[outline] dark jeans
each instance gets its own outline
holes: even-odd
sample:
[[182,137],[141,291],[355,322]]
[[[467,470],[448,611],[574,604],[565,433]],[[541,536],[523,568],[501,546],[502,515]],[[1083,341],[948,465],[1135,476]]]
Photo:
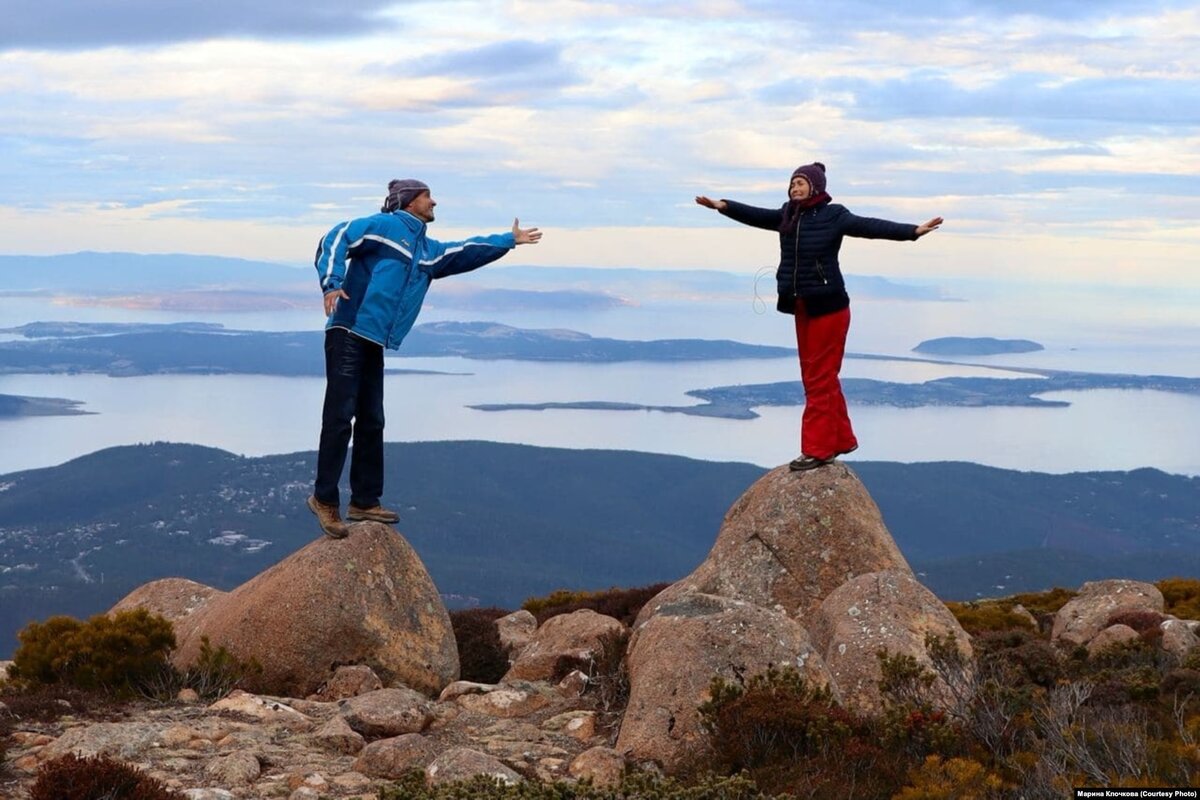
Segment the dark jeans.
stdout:
[[360,508],[371,508],[378,504],[382,493],[384,469],[383,448],[384,413],[383,402],[383,347],[342,329],[330,329],[325,332],[326,384],[314,495],[322,503],[340,505],[339,482],[345,463],[348,446],[353,434],[353,449],[350,468],[351,504]]

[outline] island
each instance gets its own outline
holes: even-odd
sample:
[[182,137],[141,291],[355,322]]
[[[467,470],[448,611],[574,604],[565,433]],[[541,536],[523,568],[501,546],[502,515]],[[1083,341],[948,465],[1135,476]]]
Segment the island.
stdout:
[[[1107,389],[1161,391],[1200,396],[1200,378],[1168,376],[1091,373],[1051,370],[1006,368],[1038,376],[1025,378],[946,377],[917,384],[891,382],[860,378],[842,378],[843,390],[849,404],[913,408],[927,406],[986,407],[1007,406],[1059,408],[1070,406],[1067,401],[1042,399],[1039,395],[1053,392]],[[689,406],[666,406],[602,401],[470,405],[472,409],[490,412],[520,410],[584,410],[651,411],[743,420],[758,418],[754,408],[798,406],[804,403],[804,390],[799,380],[775,383],[723,386],[687,391],[687,395],[705,402]]]
[[929,355],[946,356],[986,356],[1004,354],[1014,354],[1040,351],[1045,349],[1043,345],[1034,341],[1022,339],[1000,339],[989,337],[942,337],[923,341],[915,347],[911,351]]
[[[29,374],[95,373],[118,377],[164,374],[253,374],[295,376],[324,376],[323,331],[268,332],[235,330],[208,323],[57,323],[31,323],[2,331],[22,336],[24,340],[0,342],[0,374]],[[459,357],[468,359],[608,363],[635,361],[673,362],[741,359],[794,358],[794,349],[724,340],[682,339],[630,340],[596,337],[576,331],[561,329],[524,329],[492,322],[437,322],[415,326],[397,357]]]
[[61,416],[82,415],[96,413],[81,409],[82,401],[59,398],[50,398],[0,394],[0,419],[31,416]]

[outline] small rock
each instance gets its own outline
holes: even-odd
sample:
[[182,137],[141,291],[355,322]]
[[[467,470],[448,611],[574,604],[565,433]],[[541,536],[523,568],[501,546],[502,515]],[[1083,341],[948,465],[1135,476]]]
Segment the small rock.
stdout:
[[290,789],[295,790],[302,788],[307,788],[320,791],[328,788],[328,782],[322,774],[318,772],[309,771],[307,772],[301,771],[289,774],[287,783]]
[[320,800],[320,794],[316,789],[309,787],[302,787],[289,794],[289,800]]
[[477,775],[485,775],[508,785],[513,785],[523,780],[517,773],[492,756],[464,747],[456,747],[445,751],[436,757],[426,768],[425,772],[428,782],[433,786],[455,781],[468,779]]
[[313,734],[313,741],[320,747],[331,752],[353,755],[361,751],[366,743],[363,736],[353,730],[344,718],[340,716],[335,716]]
[[361,752],[353,767],[356,772],[375,778],[397,779],[406,771],[415,768],[424,769],[438,756],[438,748],[431,740],[419,734],[411,733],[370,743]]
[[261,774],[261,765],[257,757],[249,753],[236,753],[212,760],[205,768],[205,775],[225,786],[248,786],[254,783]]
[[186,688],[181,689],[176,696],[176,700],[182,703],[193,704],[200,702],[200,695],[193,689],[184,687]]
[[309,699],[319,701],[335,701],[357,696],[383,688],[383,684],[374,671],[368,665],[350,665],[339,667],[331,678],[313,695]]
[[562,713],[548,719],[541,726],[543,730],[562,733],[580,741],[586,741],[596,736],[596,715],[594,711],[583,710]]
[[160,739],[162,746],[171,749],[177,749],[186,746],[195,736],[191,728],[182,724],[178,724],[171,727],[164,731]]
[[208,706],[210,711],[229,711],[247,715],[262,722],[282,724],[292,730],[310,730],[316,725],[312,719],[279,701],[254,695],[240,690],[235,690],[228,696]]
[[418,733],[425,729],[432,720],[431,707],[427,697],[407,688],[390,688],[375,691],[349,699],[342,704],[341,713],[353,730],[367,737],[383,737],[396,736],[407,733]]
[[579,697],[583,695],[587,689],[590,683],[588,676],[580,670],[572,670],[558,683],[556,688],[566,697]]
[[538,760],[534,767],[535,773],[539,780],[549,783],[561,780],[566,776],[568,766],[567,761],[561,758],[547,757]]
[[13,768],[21,772],[28,774],[35,774],[38,770],[41,763],[37,755],[26,755],[15,760],[12,763]]
[[356,792],[365,791],[370,788],[373,782],[366,775],[353,771],[334,776],[330,781],[331,786],[339,789],[343,791]]
[[1037,631],[1040,627],[1036,617],[1021,604],[1017,604],[1012,607],[1011,612],[1015,615],[1025,620]]
[[439,702],[450,702],[462,696],[473,694],[484,694],[495,690],[497,686],[493,684],[489,684],[466,681],[455,681],[447,686],[440,694],[438,698]]
[[1065,604],[1055,616],[1050,640],[1057,642],[1061,640],[1072,645],[1085,645],[1108,626],[1108,620],[1118,613],[1138,611],[1148,611],[1161,614],[1164,609],[1164,599],[1159,589],[1152,584],[1128,580],[1113,579],[1084,583],[1078,595]]
[[213,788],[197,788],[185,790],[183,794],[186,800],[235,800],[235,795],[231,792],[223,789]]
[[19,731],[15,731],[9,734],[9,738],[14,742],[20,746],[28,748],[35,747],[42,747],[56,740],[50,735],[33,732]]
[[625,768],[625,760],[621,753],[609,747],[598,746],[585,751],[575,758],[569,768],[569,774],[576,779],[590,779],[594,785],[600,788],[612,788],[618,786],[623,779]]
[[1089,656],[1094,656],[1109,648],[1128,642],[1137,640],[1140,636],[1135,629],[1123,624],[1119,624],[1105,628],[1093,637],[1086,646]]
[[518,653],[503,681],[524,680],[550,680],[556,677],[555,672],[565,660],[585,663],[600,653],[607,637],[620,636],[626,629],[620,621],[589,609],[583,609],[553,617],[539,627],[528,644]]
[[518,688],[506,687],[481,695],[468,695],[460,697],[457,701],[461,706],[471,711],[495,717],[510,718],[525,716],[549,705],[550,700],[538,691],[526,691]]
[[1162,634],[1161,645],[1163,650],[1181,660],[1185,658],[1192,649],[1200,644],[1200,639],[1186,621],[1172,618],[1164,621],[1161,625]]
[[533,614],[523,609],[495,620],[502,650],[512,660],[531,640],[538,626],[537,621]]

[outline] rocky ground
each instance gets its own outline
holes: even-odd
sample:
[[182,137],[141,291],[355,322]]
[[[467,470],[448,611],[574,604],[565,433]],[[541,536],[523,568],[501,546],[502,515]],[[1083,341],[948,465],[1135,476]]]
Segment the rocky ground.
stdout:
[[449,685],[437,702],[404,688],[381,689],[363,667],[350,668],[336,693],[363,691],[341,699],[297,699],[264,697],[237,691],[210,705],[186,696],[171,704],[133,703],[124,710],[124,720],[100,722],[67,715],[52,723],[17,725],[6,759],[16,779],[0,785],[0,795],[15,800],[26,798],[39,765],[70,752],[82,755],[103,754],[126,761],[194,800],[234,798],[359,798],[377,798],[380,787],[409,770],[424,770],[430,782],[439,783],[483,773],[511,782],[526,779],[556,780],[589,776],[599,784],[619,780],[625,760],[607,746],[609,734],[597,726],[597,712],[578,672],[558,684],[519,681],[499,686],[459,682]]

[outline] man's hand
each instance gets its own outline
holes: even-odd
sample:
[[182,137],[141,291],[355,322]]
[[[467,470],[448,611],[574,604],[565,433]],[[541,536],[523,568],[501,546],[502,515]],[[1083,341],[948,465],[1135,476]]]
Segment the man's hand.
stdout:
[[522,230],[519,226],[519,219],[514,218],[514,222],[512,227],[512,231],[516,245],[529,244],[535,244],[540,241],[542,234],[537,227]]
[[349,299],[349,295],[339,288],[328,292],[324,294],[324,309],[327,317],[331,315],[336,308],[339,299]]
[[916,228],[916,235],[919,238],[937,229],[944,221],[942,217],[935,217]]
[[713,200],[706,196],[695,196],[695,202],[700,205],[708,208],[720,211],[724,210],[726,206],[725,200]]

